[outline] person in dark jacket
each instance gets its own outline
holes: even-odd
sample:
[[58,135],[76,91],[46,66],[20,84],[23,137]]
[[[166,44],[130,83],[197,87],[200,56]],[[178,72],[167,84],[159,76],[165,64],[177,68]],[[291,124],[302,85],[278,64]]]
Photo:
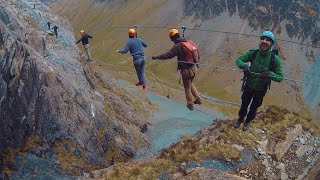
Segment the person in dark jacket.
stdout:
[[124,54],[128,52],[129,51],[133,58],[133,60],[134,66],[139,80],[140,81],[136,83],[136,86],[142,86],[144,91],[145,90],[147,89],[146,82],[145,71],[146,59],[144,55],[144,48],[148,47],[147,46],[147,44],[141,39],[136,37],[136,30],[134,29],[129,29],[128,33],[129,37],[129,38],[124,49],[122,50],[118,50],[115,52],[119,53]]
[[[272,47],[276,40],[274,34],[270,31],[264,31],[260,37],[260,44],[258,50],[250,50],[238,57],[236,61],[236,65],[243,70],[246,78],[245,85],[243,90],[241,107],[239,111],[239,117],[238,121],[234,124],[234,128],[239,128],[244,121],[243,131],[247,131],[249,128],[249,123],[255,118],[257,110],[262,104],[263,100],[271,81],[281,82],[283,79],[283,70],[282,63],[279,57],[275,54],[273,54]],[[248,107],[251,101],[249,113],[247,113]],[[271,62],[272,56],[274,56],[274,63]],[[255,52],[257,52],[255,58],[253,58]],[[245,122],[244,120],[245,116],[247,116]],[[271,70],[271,64],[273,68]]]
[[80,30],[81,39],[80,39],[75,43],[78,44],[81,40],[84,47],[87,57],[87,61],[90,61],[91,60],[91,56],[89,46],[89,38],[91,38],[92,40],[93,37],[86,33],[85,32],[84,30]]
[[58,38],[58,31],[57,31],[59,27],[56,26],[56,25],[51,29],[53,29],[55,34],[56,38]]
[[51,24],[50,22],[47,22],[48,29],[50,32],[51,28],[51,26],[50,28]]
[[[184,52],[182,48],[181,42],[187,42],[187,39],[183,38],[180,37],[180,33],[176,29],[172,29],[171,31],[170,29],[169,35],[170,39],[175,43],[173,47],[167,52],[157,56],[152,56],[153,61],[154,60],[158,60],[156,59],[163,60],[170,59],[176,56],[177,56],[178,62],[178,68],[176,69],[180,70],[180,73],[182,78],[185,91],[185,94],[187,102],[187,106],[189,110],[193,110],[193,105],[196,104],[202,104],[202,102],[199,94],[193,82],[196,75],[197,70],[197,66],[195,64],[180,62],[185,60],[184,59]],[[195,99],[193,102],[193,98]]]

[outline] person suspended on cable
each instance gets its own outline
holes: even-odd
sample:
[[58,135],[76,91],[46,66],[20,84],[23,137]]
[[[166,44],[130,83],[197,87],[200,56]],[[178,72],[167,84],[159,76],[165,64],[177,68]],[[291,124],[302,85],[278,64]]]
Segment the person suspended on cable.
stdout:
[[197,64],[199,61],[199,54],[198,49],[194,42],[185,38],[181,38],[179,33],[177,29],[172,29],[169,33],[169,38],[174,42],[174,46],[167,52],[157,56],[152,56],[153,61],[158,59],[163,60],[170,59],[177,56],[178,64],[177,70],[180,71],[181,76],[183,81],[183,85],[185,90],[185,94],[187,102],[187,107],[189,110],[193,110],[193,104],[202,104],[200,96],[193,82],[196,76],[197,68]]
[[[257,110],[262,104],[264,96],[265,96],[267,91],[270,87],[271,79],[272,81],[281,82],[283,79],[283,66],[281,61],[278,55],[273,51],[272,47],[276,40],[274,34],[270,31],[264,31],[260,37],[260,41],[259,48],[250,50],[243,54],[238,57],[236,61],[236,65],[241,69],[243,69],[244,75],[242,90],[242,100],[241,107],[238,113],[239,117],[238,121],[234,124],[234,128],[239,128],[242,123],[244,123],[242,130],[245,131],[248,131],[250,122],[255,118]],[[251,104],[248,112],[248,107],[251,101]]]
[[75,43],[78,44],[81,40],[84,47],[87,57],[87,61],[90,62],[91,60],[91,56],[89,46],[89,38],[93,39],[93,37],[86,33],[85,32],[84,30],[80,30],[81,39],[80,39]]
[[122,50],[117,50],[116,52],[118,53],[125,54],[130,51],[130,55],[131,54],[133,58],[133,62],[136,72],[137,76],[139,81],[134,85],[138,86],[142,86],[143,90],[147,90],[146,82],[145,69],[146,62],[146,58],[144,54],[144,48],[148,47],[147,46],[147,45],[142,39],[138,38],[137,37],[137,33],[135,29],[129,29],[128,32],[129,38],[124,49]]

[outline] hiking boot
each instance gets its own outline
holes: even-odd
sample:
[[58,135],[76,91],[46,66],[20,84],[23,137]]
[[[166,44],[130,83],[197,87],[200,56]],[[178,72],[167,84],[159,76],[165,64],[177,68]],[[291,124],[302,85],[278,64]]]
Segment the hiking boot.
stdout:
[[139,86],[143,85],[142,84],[141,82],[138,82],[134,85]]
[[199,98],[198,98],[194,101],[194,105],[195,104],[201,105],[202,103],[201,99]]
[[147,90],[147,87],[145,86],[143,86],[143,90]]
[[187,108],[192,111],[194,109],[192,104],[187,104]]
[[249,128],[249,123],[244,123],[242,130],[245,131],[247,131]]
[[234,124],[234,128],[236,129],[240,127],[241,123],[243,123],[243,119],[239,118],[237,122]]

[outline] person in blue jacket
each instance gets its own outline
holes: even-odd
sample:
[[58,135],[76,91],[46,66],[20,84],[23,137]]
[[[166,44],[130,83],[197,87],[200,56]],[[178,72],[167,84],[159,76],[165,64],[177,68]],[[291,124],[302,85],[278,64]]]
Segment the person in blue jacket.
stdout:
[[131,56],[132,54],[134,66],[139,80],[136,84],[136,86],[142,86],[144,91],[145,90],[147,89],[146,82],[145,70],[146,60],[144,53],[144,48],[148,47],[147,46],[147,45],[142,39],[138,38],[137,37],[136,30],[134,29],[129,29],[128,33],[129,37],[129,38],[124,49],[122,50],[118,50],[115,52],[119,53],[124,54],[130,51]]

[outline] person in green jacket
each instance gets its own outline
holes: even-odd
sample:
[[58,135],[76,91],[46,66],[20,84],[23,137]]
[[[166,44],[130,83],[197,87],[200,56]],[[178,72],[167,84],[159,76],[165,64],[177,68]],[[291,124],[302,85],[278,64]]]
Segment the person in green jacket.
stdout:
[[[241,107],[238,113],[239,117],[238,121],[234,124],[234,128],[239,128],[242,122],[244,123],[243,127],[243,131],[247,131],[249,128],[249,123],[255,118],[256,114],[258,108],[262,105],[263,99],[272,80],[280,83],[283,79],[283,68],[282,63],[279,57],[272,50],[272,46],[276,40],[274,34],[270,31],[264,31],[260,37],[260,42],[258,50],[250,50],[238,57],[236,61],[236,64],[241,70],[242,68],[245,75],[244,85],[242,90],[243,92],[241,99],[242,99]],[[251,103],[249,112],[247,112],[250,101]],[[245,122],[244,120],[245,116],[247,116]]]

